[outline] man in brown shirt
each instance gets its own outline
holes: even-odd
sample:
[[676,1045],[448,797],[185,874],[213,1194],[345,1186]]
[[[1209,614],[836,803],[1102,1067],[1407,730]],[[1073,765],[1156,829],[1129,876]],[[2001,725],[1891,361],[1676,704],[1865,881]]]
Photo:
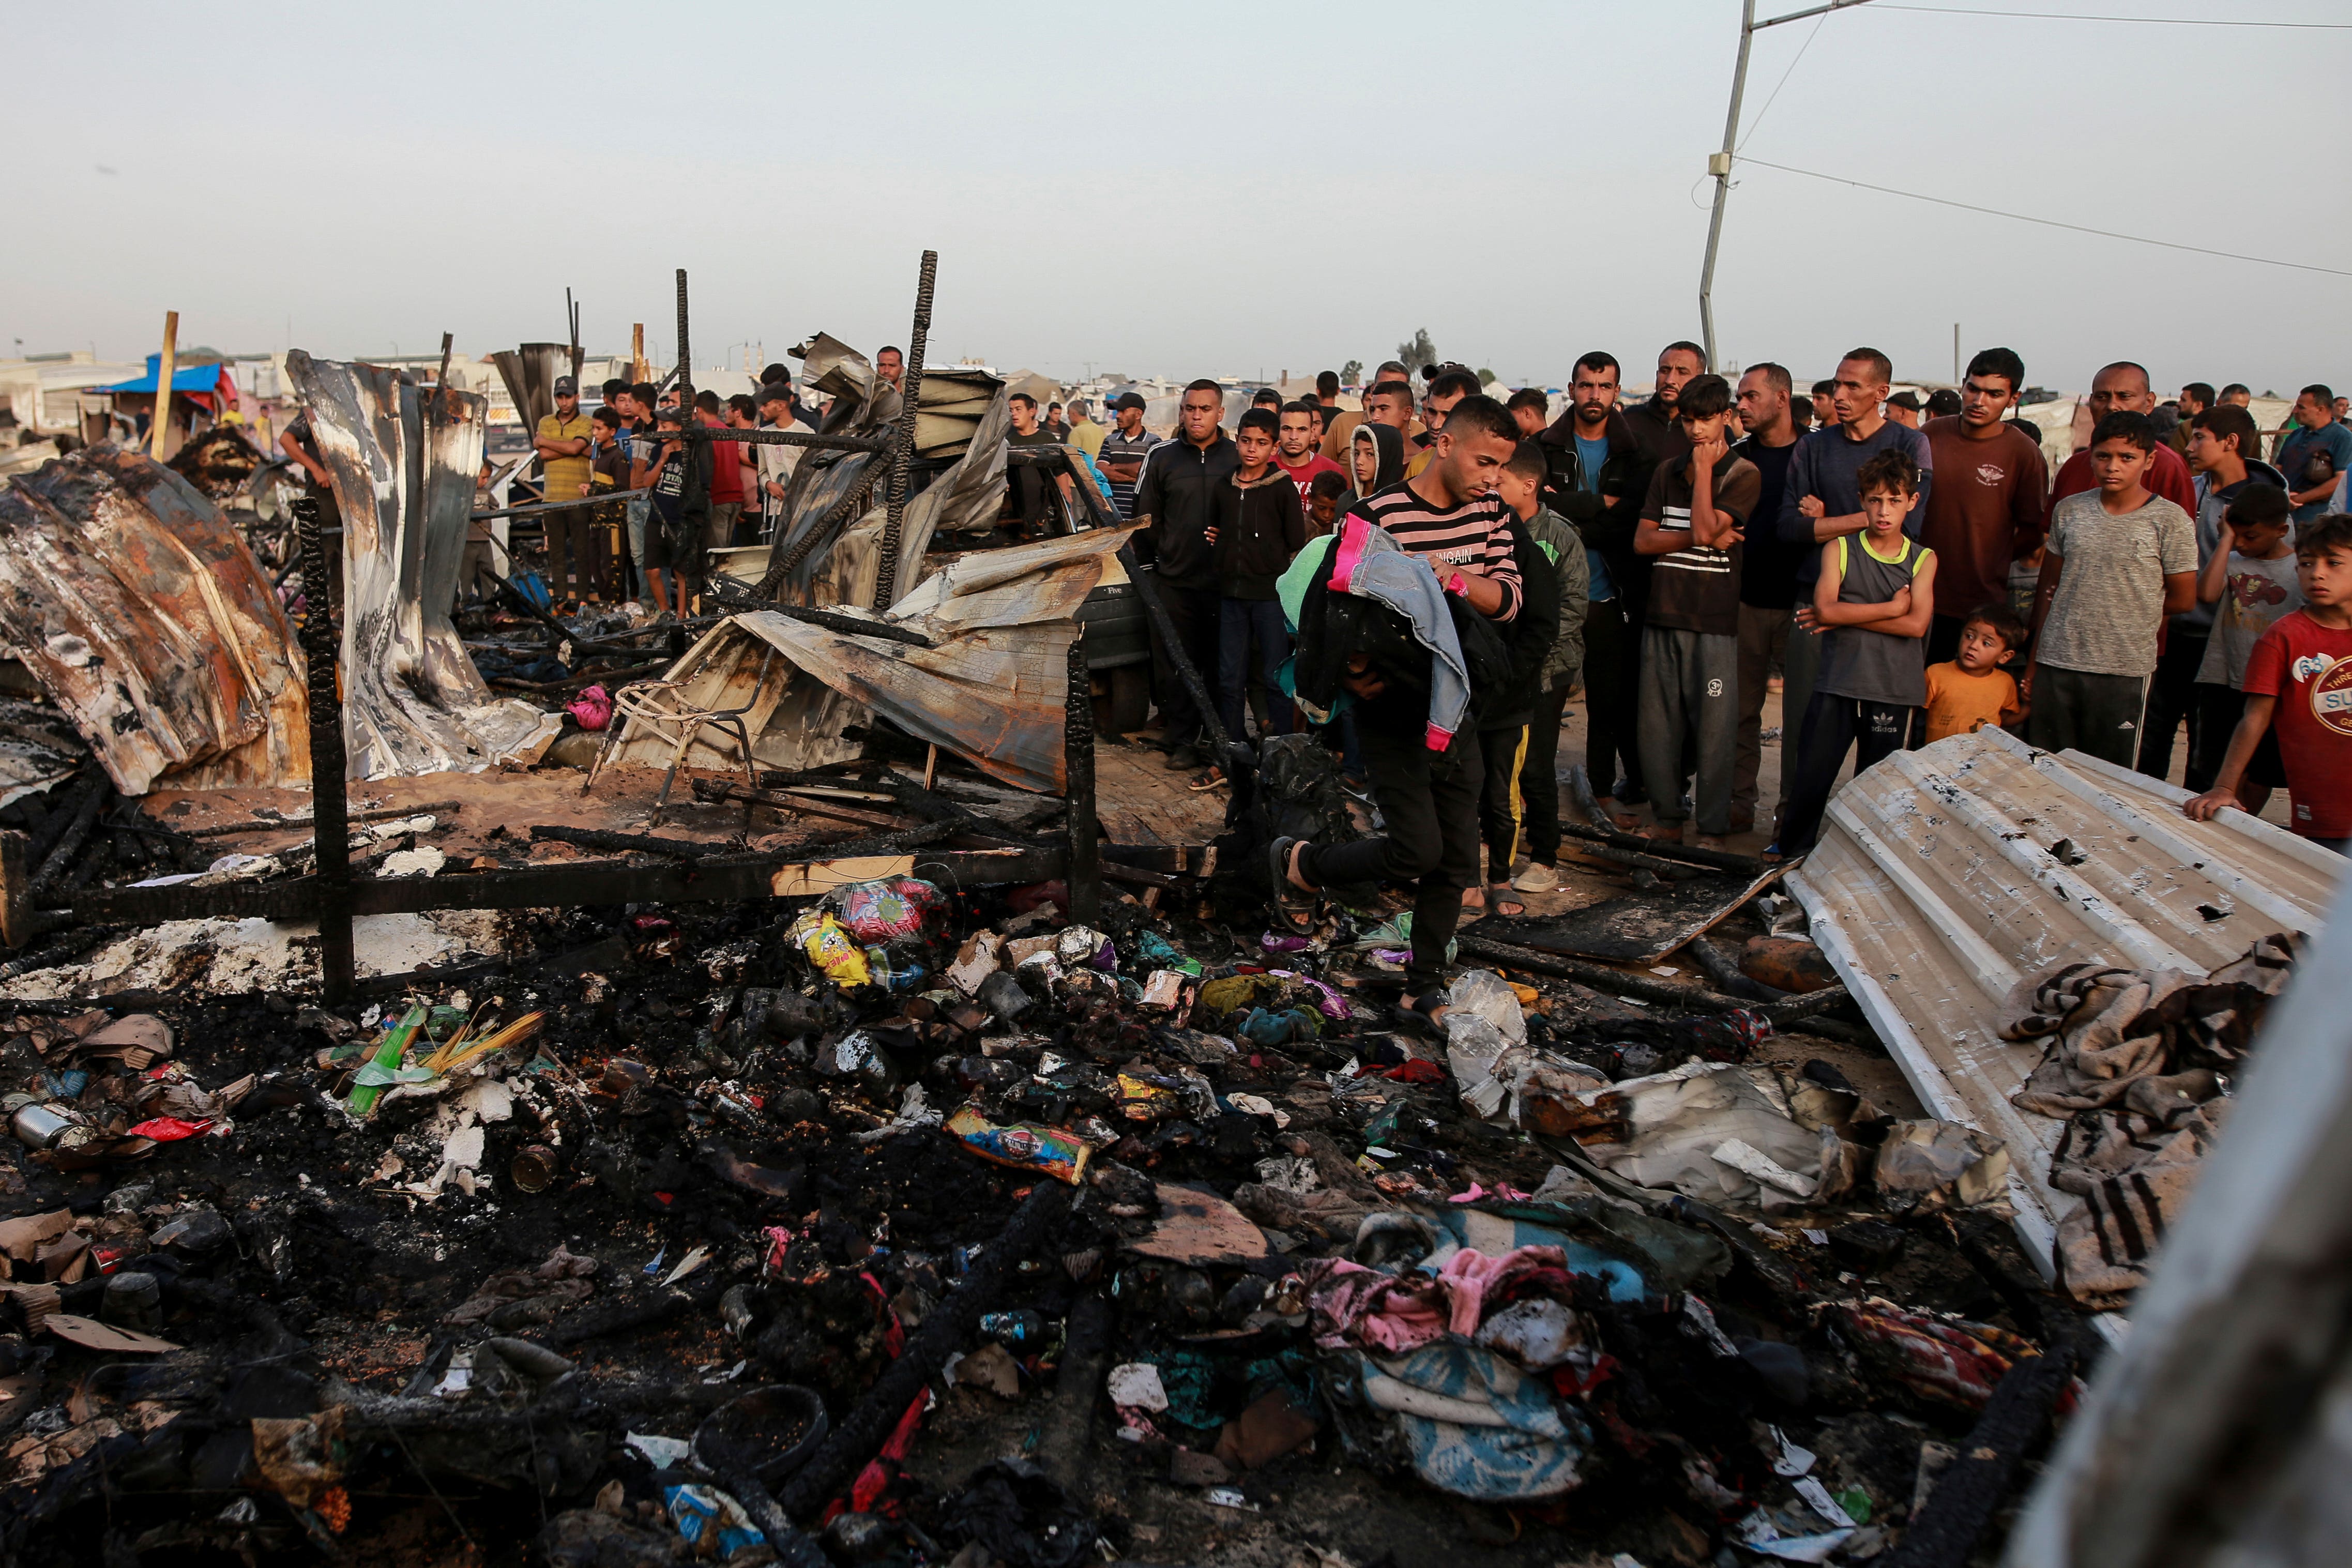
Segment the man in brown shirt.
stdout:
[[2016,402],[2025,374],[2021,357],[2007,348],[1994,348],[1978,353],[1967,368],[1959,415],[1931,420],[1924,426],[1938,482],[1927,491],[1922,540],[1936,552],[1938,564],[1936,609],[1927,641],[1926,661],[1933,665],[1957,657],[1962,628],[1972,611],[1986,603],[2007,601],[2011,563],[2031,554],[2042,542],[2050,482],[2039,444],[2005,418]]

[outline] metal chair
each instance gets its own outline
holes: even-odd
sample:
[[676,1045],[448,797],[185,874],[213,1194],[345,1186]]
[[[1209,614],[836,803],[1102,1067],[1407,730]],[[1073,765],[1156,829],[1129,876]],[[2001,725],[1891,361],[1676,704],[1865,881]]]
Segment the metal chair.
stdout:
[[[681,680],[652,679],[629,683],[614,689],[613,716],[581,793],[588,794],[616,747],[627,720],[639,720],[656,729],[676,728],[677,737],[664,781],[646,825],[656,829],[663,821],[667,799],[687,753],[707,726],[730,731],[737,745],[747,790],[756,789],[751,765],[749,739],[743,716],[756,706],[775,656],[772,647],[765,650],[748,701],[740,707],[714,710],[687,706],[682,693],[695,677]],[[753,804],[746,800],[747,821]]]

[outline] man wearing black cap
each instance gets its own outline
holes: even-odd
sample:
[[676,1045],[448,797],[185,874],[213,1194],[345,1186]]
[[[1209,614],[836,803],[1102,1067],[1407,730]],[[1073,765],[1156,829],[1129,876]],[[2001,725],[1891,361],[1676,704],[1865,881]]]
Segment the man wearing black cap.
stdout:
[[1146,401],[1139,393],[1130,391],[1112,402],[1116,427],[1103,438],[1097,459],[1110,486],[1112,506],[1122,520],[1132,520],[1137,485],[1148,453],[1162,440],[1142,427]]
[[[540,418],[535,431],[534,450],[542,464],[544,496],[548,501],[572,501],[588,495],[592,466],[590,454],[593,422],[580,411],[575,378],[566,375],[557,377],[553,389],[556,412]],[[544,514],[551,592],[558,601],[586,592],[590,540],[587,509]],[[575,563],[581,579],[576,591],[572,581]]]

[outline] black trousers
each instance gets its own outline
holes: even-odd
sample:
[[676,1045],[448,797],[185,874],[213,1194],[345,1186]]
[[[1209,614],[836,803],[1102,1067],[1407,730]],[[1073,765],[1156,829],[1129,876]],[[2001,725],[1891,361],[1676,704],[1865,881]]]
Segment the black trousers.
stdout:
[[[1219,666],[1221,597],[1215,588],[1196,589],[1171,587],[1163,580],[1158,584],[1158,592],[1181,647],[1205,687],[1213,695]],[[1163,737],[1171,747],[1200,745],[1205,727],[1204,717],[1188,685],[1178,673],[1155,623],[1153,643],[1155,667],[1160,694]]]
[[1528,734],[1527,726],[1480,729],[1478,737],[1484,763],[1480,804],[1480,830],[1486,854],[1488,882],[1508,882],[1522,836],[1522,808],[1517,790]]
[[1528,733],[1527,747],[1519,773],[1519,790],[1523,804],[1522,828],[1526,851],[1533,863],[1556,864],[1561,842],[1558,754],[1561,722],[1570,692],[1564,686],[1539,696]]
[[1849,748],[1858,746],[1857,774],[1903,747],[1914,709],[1908,706],[1872,703],[1816,691],[1809,702],[1796,758],[1796,780],[1778,841],[1783,854],[1793,855],[1809,851],[1817,840],[1821,821]]
[[1596,796],[1614,796],[1619,779],[1631,780],[1637,789],[1642,777],[1637,746],[1635,716],[1641,632],[1628,614],[1623,595],[1613,600],[1588,603],[1585,623],[1585,662],[1583,673],[1588,706],[1587,770]]
[[1382,881],[1411,884],[1415,894],[1407,986],[1416,996],[1444,982],[1447,949],[1459,921],[1463,894],[1479,876],[1479,800],[1486,774],[1477,733],[1468,728],[1454,736],[1445,753],[1432,753],[1424,744],[1424,715],[1412,715],[1411,723],[1367,711],[1360,715],[1357,731],[1383,822],[1383,835],[1339,845],[1308,845],[1298,864],[1305,880],[1318,888]]
[[2201,749],[2202,716],[2196,691],[2196,677],[2208,646],[2209,637],[2185,634],[2177,624],[2168,628],[2165,645],[2147,691],[2137,754],[2137,771],[2162,780],[2169,775],[2176,733],[2185,722],[2188,735],[2187,754],[2192,764]]

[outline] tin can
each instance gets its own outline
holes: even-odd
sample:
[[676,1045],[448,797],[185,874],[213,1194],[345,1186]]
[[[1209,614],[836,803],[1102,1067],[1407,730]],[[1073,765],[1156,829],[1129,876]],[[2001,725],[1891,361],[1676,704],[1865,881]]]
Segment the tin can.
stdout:
[[563,1163],[559,1153],[548,1145],[534,1144],[524,1147],[515,1155],[509,1167],[510,1179],[519,1191],[534,1194],[544,1191],[562,1171]]
[[79,1124],[51,1106],[38,1103],[24,1105],[16,1113],[11,1123],[13,1132],[21,1143],[33,1149],[47,1149],[55,1145],[65,1133]]

